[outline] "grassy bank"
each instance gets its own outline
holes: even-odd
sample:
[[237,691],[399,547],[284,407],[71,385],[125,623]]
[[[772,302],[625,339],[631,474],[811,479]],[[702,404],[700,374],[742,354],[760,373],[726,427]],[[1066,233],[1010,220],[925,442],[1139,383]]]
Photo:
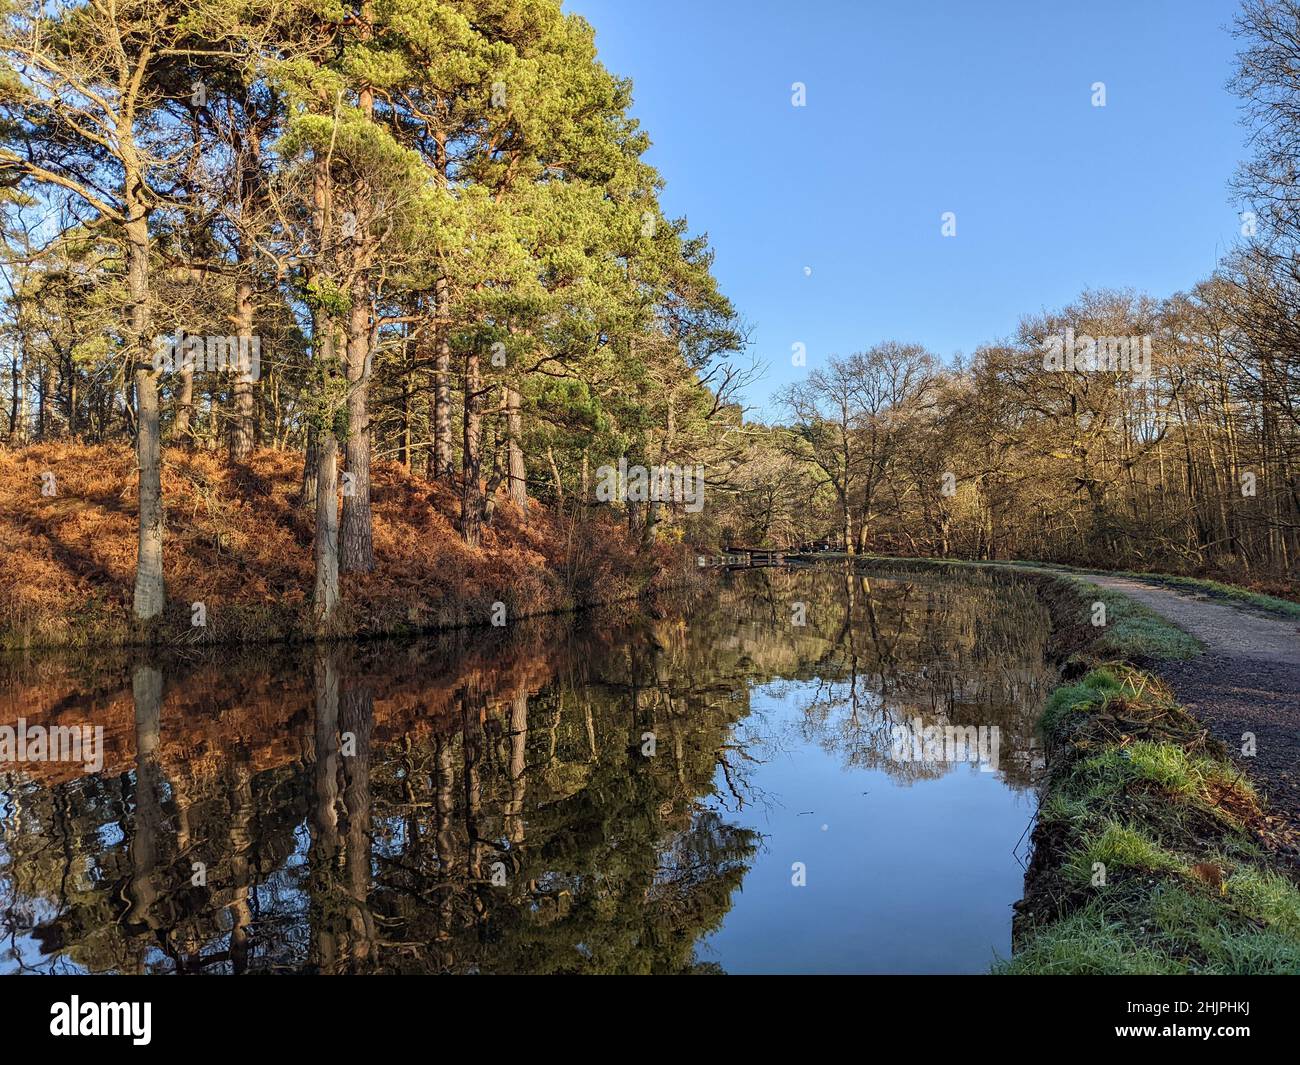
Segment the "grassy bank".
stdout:
[[[426,481],[393,463],[376,462],[371,470],[375,565],[372,573],[343,575],[340,635],[361,637],[490,624],[494,603],[505,603],[507,620],[574,609],[633,597],[680,580],[690,571],[679,545],[646,552],[624,535],[622,526],[597,514],[561,515],[534,503],[526,515],[502,497],[479,548],[468,548],[455,530],[460,501],[453,485]],[[165,456],[163,485],[166,504],[165,574],[169,604],[156,637],[168,643],[243,643],[303,639],[311,630],[313,517],[297,504],[302,456],[263,450],[237,466],[209,453],[170,448]],[[0,647],[109,645],[137,642],[142,636],[130,617],[136,546],[136,480],[130,447],[45,444],[0,453],[0,537],[5,559],[0,571]],[[202,603],[205,625],[192,624]]]
[[1033,839],[1034,854],[1016,919],[1013,956],[994,970],[1006,974],[1294,974],[1300,971],[1300,890],[1271,866],[1265,837],[1267,830],[1258,796],[1219,746],[1152,675],[1118,662],[1097,668],[1053,693],[1041,720],[1050,766]]
[[[1049,596],[1061,649],[1070,651],[1063,673],[1075,678],[1053,691],[1039,724],[1047,750],[1048,777],[1043,784],[1024,899],[1017,906],[1013,956],[994,970],[1006,974],[1280,974],[1300,972],[1300,890],[1276,868],[1270,856],[1268,824],[1258,796],[1218,742],[1174,698],[1157,676],[1134,665],[1137,661],[1158,671],[1161,662],[1189,657],[1197,651],[1196,641],[1150,610],[1072,574],[1044,575],[1056,588]],[[1091,626],[1092,602],[1106,603],[1107,626]]]

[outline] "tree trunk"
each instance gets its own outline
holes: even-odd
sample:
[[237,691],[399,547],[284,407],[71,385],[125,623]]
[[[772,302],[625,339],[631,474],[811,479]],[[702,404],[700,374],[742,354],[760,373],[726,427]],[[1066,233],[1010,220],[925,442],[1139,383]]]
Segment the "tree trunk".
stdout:
[[412,407],[411,400],[414,380],[415,342],[409,335],[409,327],[407,327],[402,341],[403,365],[399,411],[398,454],[398,463],[409,473],[412,467]]
[[[254,383],[251,367],[237,371],[233,390],[234,408],[230,439],[230,459],[239,462],[246,460],[256,446],[254,411]],[[254,316],[253,289],[251,281],[241,279],[236,288],[236,317],[237,333],[240,338],[249,338],[250,347],[253,334]]]
[[[350,289],[351,303],[347,326],[348,430],[346,450],[348,490],[344,492],[342,526],[342,568],[344,572],[370,572],[373,568],[373,540],[370,495],[370,427],[368,411],[368,390],[372,353],[369,270],[374,244],[370,228],[370,208],[366,188],[361,184],[352,199],[356,230],[351,242]],[[373,115],[373,91],[366,86],[360,91],[359,107],[368,118]]]
[[338,451],[337,441],[331,431],[321,431],[317,439],[317,472],[315,522],[315,582],[313,598],[314,614],[318,630],[326,633],[332,628],[339,600],[337,464]]
[[173,422],[171,438],[174,442],[183,444],[189,442],[192,435],[193,417],[193,372],[190,368],[180,372],[180,383],[176,400],[176,414]]
[[136,445],[138,469],[138,548],[134,595],[134,613],[138,620],[145,621],[158,617],[166,606],[163,561],[164,519],[161,486],[161,448],[159,414],[158,372],[153,369],[148,333],[150,319],[149,296],[149,239],[147,218],[143,209],[132,203],[126,225],[128,292],[131,301],[130,330],[135,364],[136,420]]
[[527,516],[528,502],[524,453],[521,445],[522,431],[521,396],[517,389],[508,386],[506,392],[507,449],[508,473],[508,496]]
[[347,343],[348,413],[348,432],[346,448],[347,489],[344,493],[341,536],[342,540],[342,571],[347,572],[369,572],[373,567],[372,516],[370,502],[370,433],[368,411],[368,387],[371,332],[369,314],[368,285],[364,273],[359,273],[352,289],[352,308],[349,315]]
[[12,373],[14,392],[11,407],[11,437],[14,442],[21,445],[26,442],[28,414],[28,407],[26,383],[25,362],[16,349],[14,355]]
[[316,493],[318,474],[318,433],[313,425],[307,427],[300,499],[300,503],[303,507],[314,512],[316,505]]
[[450,376],[451,372],[451,360],[450,345],[447,339],[449,330],[446,320],[450,312],[449,286],[446,277],[440,277],[435,284],[435,315],[439,320],[435,330],[436,344],[432,400],[432,423],[433,443],[431,476],[436,479],[450,479],[453,471]]
[[479,392],[479,368],[477,352],[471,350],[466,359],[464,395],[461,532],[467,544],[476,548],[480,539],[482,516],[481,456],[481,411],[483,400]]

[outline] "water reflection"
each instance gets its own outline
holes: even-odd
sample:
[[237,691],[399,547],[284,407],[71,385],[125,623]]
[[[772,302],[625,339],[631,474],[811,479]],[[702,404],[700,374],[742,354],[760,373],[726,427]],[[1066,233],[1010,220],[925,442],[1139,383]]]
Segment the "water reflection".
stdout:
[[[764,889],[747,875],[769,856],[782,863],[783,830],[770,827],[798,776],[878,773],[897,788],[971,770],[948,763],[901,762],[890,758],[889,726],[913,718],[1001,728],[1002,758],[993,786],[1005,794],[1028,786],[1036,755],[1030,726],[1050,677],[1045,663],[1046,617],[1028,590],[1000,577],[877,579],[837,570],[752,572],[723,578],[707,602],[662,605],[654,618],[630,613],[539,623],[411,643],[86,661],[50,657],[8,662],[0,673],[0,723],[103,725],[105,765],[97,774],[63,762],[0,765],[1,972],[679,972],[729,969],[726,938],[753,939],[744,905]],[[776,917],[806,899],[784,882]],[[871,913],[872,892],[860,891],[859,909]],[[1001,868],[1015,859],[999,852],[986,858]]]

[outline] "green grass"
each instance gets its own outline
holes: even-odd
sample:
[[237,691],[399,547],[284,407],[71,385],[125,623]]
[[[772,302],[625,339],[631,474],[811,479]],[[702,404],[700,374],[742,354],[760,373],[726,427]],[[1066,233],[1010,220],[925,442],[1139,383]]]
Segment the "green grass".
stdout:
[[998,974],[1300,974],[1300,889],[1276,871],[1250,828],[1262,814],[1258,795],[1237,769],[1157,679],[1124,663],[1111,663],[1057,689],[1048,700],[1041,726],[1048,743],[1050,774],[1033,838],[1036,851],[1013,957],[994,966]]
[[999,975],[1158,975],[1175,974],[1182,971],[1173,960],[1143,944],[1131,934],[1124,923],[1111,919],[1101,905],[1091,905],[1047,927],[1012,957],[995,965],[992,972]]
[[1085,833],[1076,848],[1071,852],[1064,868],[1066,877],[1080,887],[1090,887],[1098,865],[1105,867],[1105,874],[1109,878],[1117,871],[1184,871],[1187,864],[1175,854],[1163,847],[1140,829],[1121,824],[1115,821],[1107,821],[1100,828]]
[[1074,584],[1081,597],[1081,608],[1085,613],[1087,622],[1091,624],[1092,604],[1099,601],[1105,605],[1105,625],[1100,627],[1094,650],[1100,656],[1127,659],[1142,659],[1180,660],[1194,657],[1203,648],[1199,641],[1158,614],[1121,593],[1111,591],[1078,577],[1062,575]]
[[1132,782],[1147,782],[1180,799],[1211,806],[1224,790],[1236,787],[1253,798],[1255,794],[1252,786],[1228,764],[1206,756],[1192,754],[1177,744],[1138,741],[1121,749],[1112,747],[1081,762],[1074,770],[1069,784],[1074,789],[1121,792]]
[[992,972],[1002,975],[1233,975],[1294,975],[1300,972],[1300,940],[1257,912],[1226,905],[1220,897],[1201,888],[1165,881],[1135,903],[1120,908],[1102,898],[1095,899],[1074,913],[1048,926],[1012,957],[997,964]]
[[1054,690],[1048,700],[1039,722],[1040,731],[1049,738],[1058,735],[1072,715],[1084,713],[1091,709],[1104,704],[1107,698],[1121,690],[1121,683],[1114,673],[1105,669],[1091,671],[1081,682],[1061,686]]

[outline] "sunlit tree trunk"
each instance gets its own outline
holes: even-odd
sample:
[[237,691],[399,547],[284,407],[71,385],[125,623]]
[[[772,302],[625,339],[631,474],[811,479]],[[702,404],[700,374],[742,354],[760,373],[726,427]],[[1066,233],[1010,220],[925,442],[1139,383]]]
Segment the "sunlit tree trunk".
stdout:
[[149,290],[149,233],[146,213],[132,189],[141,179],[129,172],[127,198],[130,214],[126,226],[128,296],[131,302],[130,317],[131,352],[135,361],[136,423],[136,445],[138,469],[138,530],[137,563],[134,591],[134,613],[138,620],[147,621],[160,616],[165,606],[163,559],[164,518],[161,483],[161,453],[158,372],[153,368],[148,332],[150,323]]
[[462,479],[461,510],[461,533],[467,545],[478,547],[481,534],[483,503],[481,477],[482,397],[480,390],[478,353],[471,350],[465,359]]

